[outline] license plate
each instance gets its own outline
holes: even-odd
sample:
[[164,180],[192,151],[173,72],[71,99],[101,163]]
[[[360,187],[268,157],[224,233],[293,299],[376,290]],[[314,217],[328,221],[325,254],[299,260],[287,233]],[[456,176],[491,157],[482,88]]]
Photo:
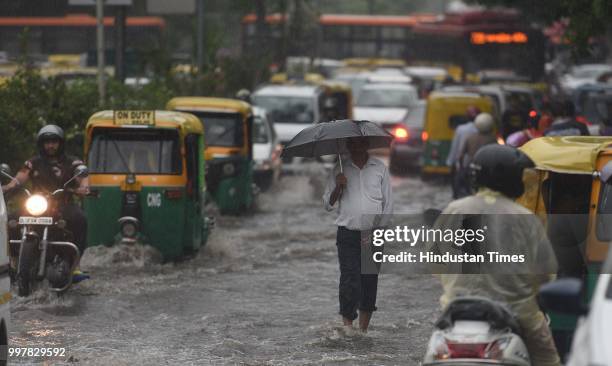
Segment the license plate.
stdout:
[[22,225],[52,225],[53,223],[53,218],[51,217],[20,217],[19,220],[19,224]]

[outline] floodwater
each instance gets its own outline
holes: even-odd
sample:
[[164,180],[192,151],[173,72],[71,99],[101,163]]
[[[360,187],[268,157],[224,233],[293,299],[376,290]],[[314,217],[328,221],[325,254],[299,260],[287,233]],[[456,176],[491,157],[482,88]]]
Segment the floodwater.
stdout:
[[[382,274],[379,280],[378,311],[374,314],[370,332],[366,335],[347,333],[342,330],[337,301],[338,266],[336,257],[334,215],[324,211],[320,199],[327,173],[321,165],[305,165],[301,173],[285,177],[269,192],[259,194],[256,213],[235,217],[217,217],[217,225],[206,247],[194,258],[179,263],[157,264],[157,255],[153,250],[137,247],[91,248],[82,261],[83,269],[90,272],[92,279],[78,284],[60,298],[41,289],[26,299],[15,297],[12,303],[11,347],[65,347],[65,356],[55,358],[10,358],[12,364],[114,365],[420,365],[433,322],[439,312],[438,300],[440,289],[436,280],[426,275]],[[392,177],[396,212],[419,213],[429,207],[442,208],[450,199],[449,187],[439,184],[425,183],[416,177]]]

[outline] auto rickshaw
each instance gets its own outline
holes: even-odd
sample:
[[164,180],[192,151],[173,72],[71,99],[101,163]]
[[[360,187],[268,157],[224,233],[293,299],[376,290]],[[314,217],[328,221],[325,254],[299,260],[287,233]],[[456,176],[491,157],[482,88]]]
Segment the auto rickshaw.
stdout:
[[249,210],[253,205],[254,199],[252,138],[253,113],[250,104],[239,100],[207,97],[178,97],[170,100],[167,104],[167,109],[188,112],[197,116],[204,127],[206,139],[205,159],[207,166],[207,183],[209,195],[219,208],[222,214],[236,214]]
[[429,175],[450,174],[450,168],[446,163],[455,129],[461,124],[469,122],[465,112],[469,106],[474,106],[479,108],[483,112],[491,113],[495,118],[496,114],[493,102],[490,98],[475,93],[461,92],[432,92],[427,99],[427,106],[424,130],[422,134],[422,139],[424,143],[422,171],[423,175]]
[[174,260],[193,253],[206,243],[212,219],[205,217],[204,200],[206,192],[205,167],[202,155],[204,148],[203,128],[198,118],[190,114],[172,111],[107,111],[96,112],[87,123],[85,137],[85,155],[90,171],[89,176],[91,195],[85,199],[84,205],[88,220],[87,242],[89,246],[139,242],[150,245],[159,250],[165,261]]
[[[576,266],[572,272],[579,272],[575,277],[583,279],[585,291],[585,304],[590,300],[603,262],[606,258],[609,244],[612,239],[612,214],[612,199],[612,137],[565,136],[567,137],[544,137],[532,140],[519,148],[535,162],[535,168],[526,170],[524,174],[525,192],[517,201],[540,217],[547,226],[551,238],[551,226],[551,215],[570,215],[573,236],[576,237],[575,255],[565,255],[561,258],[570,258],[570,263],[563,259],[559,260],[560,274],[568,275],[566,267]],[[551,318],[551,328],[559,351],[562,356],[569,351],[577,319],[575,315],[548,312]],[[567,235],[563,234],[563,243],[567,244]],[[554,233],[551,242],[555,248]],[[559,253],[559,245],[554,249]],[[562,250],[568,250],[565,245]]]

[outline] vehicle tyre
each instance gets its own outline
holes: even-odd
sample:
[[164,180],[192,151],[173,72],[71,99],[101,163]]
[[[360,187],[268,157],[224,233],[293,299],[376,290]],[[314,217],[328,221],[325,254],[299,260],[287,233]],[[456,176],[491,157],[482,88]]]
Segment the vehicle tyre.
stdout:
[[21,243],[22,247],[20,251],[19,263],[18,264],[17,277],[18,295],[24,297],[29,296],[32,291],[32,287],[36,273],[36,262],[37,260],[36,255],[38,242],[33,240],[26,240]]
[[8,332],[6,324],[4,320],[3,319],[0,325],[0,366],[6,366],[8,362]]

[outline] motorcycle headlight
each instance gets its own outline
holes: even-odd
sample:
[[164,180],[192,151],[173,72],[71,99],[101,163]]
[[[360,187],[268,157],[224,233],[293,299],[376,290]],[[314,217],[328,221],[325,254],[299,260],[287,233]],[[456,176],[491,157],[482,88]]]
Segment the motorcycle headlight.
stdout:
[[46,198],[40,195],[32,195],[26,200],[25,205],[26,209],[28,213],[34,216],[39,216],[46,212],[48,208],[48,202]]
[[123,236],[127,238],[131,238],[135,237],[138,230],[136,223],[130,221],[126,221],[121,227],[121,231],[122,235]]

